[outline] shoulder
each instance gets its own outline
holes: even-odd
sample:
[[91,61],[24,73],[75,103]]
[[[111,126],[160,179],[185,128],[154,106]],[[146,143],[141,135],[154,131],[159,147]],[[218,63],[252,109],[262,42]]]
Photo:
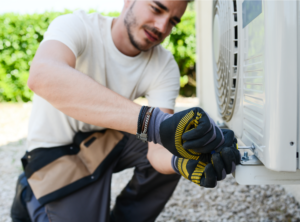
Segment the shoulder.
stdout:
[[83,30],[85,26],[83,21],[79,16],[74,13],[70,14],[61,15],[55,18],[50,24],[47,31],[49,35],[49,32],[58,31],[65,33],[70,31],[73,30],[77,32],[79,31],[82,32],[82,28]]
[[174,60],[175,61],[173,56],[171,52],[166,49],[161,45],[157,45],[157,46],[153,48],[153,54],[154,58],[159,58],[160,61]]
[[70,14],[61,15],[57,17],[51,22],[50,26],[54,24],[67,25],[72,25],[70,24],[79,25],[81,24],[85,26],[89,26],[95,24],[95,21],[97,21],[97,23],[101,22],[105,22],[109,21],[110,17],[102,16],[102,15],[98,13],[94,13],[88,14],[83,10],[78,10]]
[[74,54],[76,58],[83,52],[87,44],[88,34],[84,17],[86,14],[82,11],[76,11],[76,12],[59,16],[52,21],[45,34],[42,42],[49,40],[56,40],[61,42],[71,49]]
[[80,16],[76,15],[78,14],[72,13],[71,14],[67,14],[61,15],[57,17],[51,22],[50,26],[54,24],[62,24],[60,25],[69,24],[74,24],[80,22],[81,22]]
[[167,72],[172,70],[172,73],[176,75],[178,75],[179,71],[178,65],[174,58],[174,57],[171,52],[166,49],[161,45],[159,45],[153,48],[153,53],[152,57],[154,61],[160,69],[162,73],[163,72]]
[[99,13],[92,13],[88,14],[84,11],[82,10],[78,10],[73,13],[73,15],[78,17],[79,18],[87,25],[97,25],[109,22],[112,18],[110,17],[104,16]]
[[96,20],[106,22],[113,18],[111,17],[104,16],[98,13],[91,13],[89,14],[87,13],[83,10],[78,10],[74,12],[73,13],[61,15],[55,18],[52,22],[58,22],[56,21],[63,22],[65,21],[70,22],[74,22],[78,21],[87,22],[87,23],[92,22]]

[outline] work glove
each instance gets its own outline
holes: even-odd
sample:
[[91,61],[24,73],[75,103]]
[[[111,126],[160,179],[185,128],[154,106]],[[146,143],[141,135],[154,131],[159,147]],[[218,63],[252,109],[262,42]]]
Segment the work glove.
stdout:
[[198,107],[193,108],[176,113],[171,117],[163,121],[160,125],[160,134],[162,145],[168,149],[172,153],[177,156],[191,159],[190,155],[199,155],[199,153],[209,153],[214,150],[221,146],[224,142],[224,137],[222,132],[220,129],[204,110]]
[[226,176],[226,174],[229,174],[234,172],[236,168],[236,165],[240,164],[241,156],[239,151],[238,150],[237,140],[234,136],[234,135],[233,131],[226,129],[222,129],[223,134],[226,135],[227,138],[224,143],[218,150],[220,152],[213,151],[211,155],[211,159],[210,161],[216,171],[217,175],[217,180],[223,180]]
[[200,186],[208,188],[214,188],[217,184],[217,174],[212,164],[208,162],[211,155],[212,154],[202,154],[200,158],[203,161],[197,160],[192,160],[175,156],[173,156],[172,161],[172,166],[175,172],[181,175],[187,179]]
[[[200,186],[208,188],[213,188],[217,185],[217,181],[225,179],[226,175],[234,172],[236,168],[236,165],[240,163],[240,156],[239,152],[234,145],[231,147],[226,147],[220,152],[223,154],[218,153],[212,154],[201,154],[199,159],[206,159],[205,162],[198,160],[192,160],[175,156],[173,156],[172,161],[172,166],[175,172],[181,175],[187,179]],[[210,162],[208,160],[210,156]]]
[[226,175],[234,172],[236,168],[236,165],[240,164],[241,157],[239,152],[236,138],[234,138],[233,131],[226,129],[222,129],[223,133],[228,135],[228,136],[232,137],[232,141],[231,146],[228,146],[229,142],[220,147],[220,152],[215,152],[215,151],[211,154],[200,154],[198,160],[191,160],[184,158],[180,158],[176,156],[173,156],[172,161],[172,166],[174,171],[200,186],[211,188],[215,187],[218,181],[225,179]]
[[[224,136],[220,129],[204,110],[198,107],[194,107],[174,114],[173,115],[164,113],[158,108],[154,108],[149,124],[147,141],[161,144],[173,154],[176,156],[184,158],[198,160],[201,153],[209,153],[214,150],[218,150],[222,145],[226,139],[226,133]],[[141,119],[140,122],[144,122]]]
[[[139,117],[138,124],[138,132],[144,131],[148,134],[141,134],[137,133],[138,138],[144,141],[147,136],[146,141],[151,142],[158,143],[162,145],[174,155],[180,157],[188,159],[198,160],[202,153],[220,152],[224,147],[232,145],[234,135],[232,131],[222,131],[208,115],[205,111],[198,107],[196,107],[179,112],[173,115],[162,112],[159,108],[142,107]],[[145,129],[147,130],[140,130]]]

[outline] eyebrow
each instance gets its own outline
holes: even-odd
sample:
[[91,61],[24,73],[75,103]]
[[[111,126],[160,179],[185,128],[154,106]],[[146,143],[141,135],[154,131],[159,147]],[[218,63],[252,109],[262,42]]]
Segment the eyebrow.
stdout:
[[[161,3],[162,2],[156,1],[154,0],[153,2],[159,7],[163,10],[167,12],[169,12],[169,10],[166,6]],[[179,18],[176,16],[174,16],[173,19],[178,23],[181,21],[180,18]]]
[[156,5],[160,7],[161,9],[166,11],[169,12],[169,9],[164,5],[160,2],[158,1],[153,1]]

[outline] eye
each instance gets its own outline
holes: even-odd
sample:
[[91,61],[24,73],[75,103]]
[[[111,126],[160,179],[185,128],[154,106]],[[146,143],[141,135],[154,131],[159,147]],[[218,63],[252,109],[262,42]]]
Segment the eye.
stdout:
[[176,23],[172,20],[169,22],[174,26],[178,25],[176,24],[178,23]]
[[160,13],[160,10],[157,8],[153,6],[151,6],[154,12],[159,13]]

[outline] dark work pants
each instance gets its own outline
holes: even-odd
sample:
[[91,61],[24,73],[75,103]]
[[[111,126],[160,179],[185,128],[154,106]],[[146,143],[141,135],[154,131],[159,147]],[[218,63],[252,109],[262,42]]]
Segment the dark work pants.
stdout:
[[[46,222],[47,220],[51,222],[82,222],[86,221],[93,222],[150,222],[155,220],[172,194],[180,178],[178,174],[164,175],[159,173],[153,169],[146,157],[148,149],[148,145],[136,139],[134,135],[126,134],[129,139],[118,159],[115,160],[100,179],[92,184],[79,190],[74,193],[56,201],[46,204],[45,210],[47,217],[41,216],[41,211],[34,197],[26,204],[33,222]],[[134,174],[129,182],[117,198],[116,203],[110,214],[110,194],[112,173],[121,171],[135,166]]]

